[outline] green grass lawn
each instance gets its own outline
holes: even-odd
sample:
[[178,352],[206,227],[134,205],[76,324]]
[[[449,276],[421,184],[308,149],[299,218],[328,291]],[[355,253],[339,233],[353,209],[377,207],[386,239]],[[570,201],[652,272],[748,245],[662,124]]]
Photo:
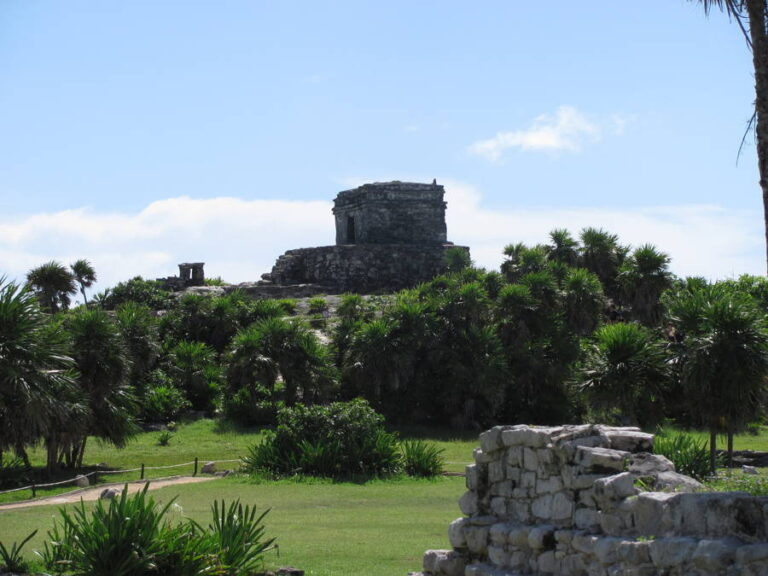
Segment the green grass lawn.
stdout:
[[[145,478],[155,478],[173,475],[192,475],[193,465],[152,471],[151,467],[190,463],[197,457],[201,464],[210,460],[237,460],[248,453],[248,448],[261,440],[263,432],[258,429],[246,429],[238,428],[220,420],[204,419],[197,421],[179,424],[168,446],[159,446],[160,432],[143,432],[131,440],[126,447],[119,449],[93,438],[89,438],[83,463],[86,472],[93,470],[97,464],[106,464],[113,469],[132,470],[145,464]],[[463,473],[464,467],[472,461],[472,449],[477,446],[477,433],[463,435],[420,428],[401,429],[400,436],[405,439],[419,438],[436,444],[444,450],[443,455],[446,461],[446,472]],[[138,480],[141,472],[133,471],[119,474],[99,474],[98,483]],[[13,502],[32,498],[31,489],[7,494],[0,494],[0,503]],[[43,467],[45,462],[45,452],[42,446],[29,451],[32,466]],[[37,496],[51,496],[74,489],[70,486],[37,490]],[[237,469],[237,461],[218,465],[219,469]],[[73,477],[72,471],[64,471],[60,480]]]
[[[245,477],[236,476],[205,483],[164,488],[151,493],[158,501],[165,502],[175,496],[182,511],[173,513],[178,519],[183,515],[208,523],[211,502],[216,499],[233,500],[239,498],[242,502],[271,509],[265,520],[268,536],[278,537],[280,557],[272,551],[267,558],[268,567],[291,565],[304,569],[309,576],[390,576],[420,569],[422,553],[429,548],[448,548],[447,525],[460,514],[457,503],[464,489],[464,478],[446,477],[429,480],[403,478],[371,481],[363,484],[307,480],[303,481],[287,480],[272,482],[257,482]],[[19,510],[0,511],[0,540],[7,545],[22,538],[35,529],[41,530],[25,549],[25,556],[32,559],[32,551],[39,548],[58,508],[46,506]]]

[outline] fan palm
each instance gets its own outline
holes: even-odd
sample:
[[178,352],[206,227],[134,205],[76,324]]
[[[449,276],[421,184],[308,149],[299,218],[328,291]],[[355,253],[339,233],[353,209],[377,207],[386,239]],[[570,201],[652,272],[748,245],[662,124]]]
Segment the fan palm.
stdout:
[[88,305],[85,288],[90,288],[96,280],[96,275],[95,270],[89,261],[84,259],[80,259],[69,266],[74,277],[74,278],[79,285],[85,304]]
[[672,283],[672,275],[668,268],[670,260],[668,255],[657,250],[653,245],[645,244],[636,249],[626,260],[622,265],[619,271],[618,278],[627,302],[631,308],[633,318],[648,326],[656,325],[663,315],[663,308],[659,300],[661,295]]
[[43,308],[53,314],[61,310],[67,310],[71,301],[70,296],[76,292],[75,280],[71,272],[63,265],[55,261],[51,261],[30,270],[27,275],[27,283],[37,295]]

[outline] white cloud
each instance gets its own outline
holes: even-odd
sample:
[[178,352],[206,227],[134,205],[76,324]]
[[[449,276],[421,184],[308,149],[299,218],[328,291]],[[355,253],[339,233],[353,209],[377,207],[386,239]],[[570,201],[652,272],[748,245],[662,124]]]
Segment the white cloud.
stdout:
[[[154,202],[138,213],[100,212],[87,208],[15,217],[0,217],[0,275],[22,280],[29,269],[53,258],[67,264],[83,257],[92,261],[100,278],[96,291],[139,274],[149,279],[177,273],[176,263],[187,261],[206,261],[206,275],[219,276],[230,282],[254,281],[270,270],[278,256],[288,249],[333,244],[334,226],[330,201],[292,202],[273,200],[244,200],[226,197],[205,199],[180,197]],[[753,214],[712,206],[666,206],[631,209],[609,208],[527,207],[492,210],[483,206],[479,191],[463,182],[443,181],[446,188],[448,235],[455,243],[470,246],[476,264],[496,269],[502,260],[502,247],[512,242],[545,243],[549,231],[557,227],[569,228],[575,235],[585,226],[603,227],[619,235],[622,242],[636,245],[651,242],[672,256],[672,270],[679,275],[701,275],[711,278],[731,277],[743,273],[763,273],[762,221]],[[372,179],[351,178],[346,181],[351,187]]]
[[[606,127],[601,123],[588,117],[572,106],[560,106],[554,115],[546,114],[536,117],[528,129],[496,133],[495,137],[473,143],[469,148],[470,153],[480,156],[492,161],[498,161],[507,150],[515,148],[525,151],[534,151],[557,152],[561,151],[578,152],[585,143],[599,141]],[[621,132],[626,122],[621,116],[615,115],[606,124],[616,134]]]

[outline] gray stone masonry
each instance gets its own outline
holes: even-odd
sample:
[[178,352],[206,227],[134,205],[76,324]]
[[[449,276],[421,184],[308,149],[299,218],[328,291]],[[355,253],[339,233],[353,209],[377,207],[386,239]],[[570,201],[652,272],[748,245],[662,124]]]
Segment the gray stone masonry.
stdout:
[[444,187],[440,185],[394,181],[390,182],[366,184],[354,189],[341,192],[336,197],[333,210],[336,224],[336,245],[362,244],[445,244],[447,240],[445,217]]
[[453,550],[430,550],[424,555],[423,576],[516,576],[521,575],[626,576],[768,576],[768,498],[738,493],[701,492],[702,486],[694,480],[675,472],[673,464],[662,456],[651,454],[654,437],[635,428],[617,428],[595,425],[567,426],[541,428],[521,425],[495,427],[480,435],[480,445],[466,471],[467,490],[458,503],[464,516],[452,522],[447,533]]
[[[249,289],[249,293],[258,296],[272,293],[283,294],[283,287],[296,286],[303,293],[310,292],[336,294],[344,292],[368,293],[386,293],[414,287],[446,271],[446,251],[454,247],[446,238],[444,188],[436,184],[396,182],[366,184],[356,189],[340,192],[335,200],[333,211],[336,223],[336,245],[290,250],[280,256],[270,273],[262,275],[262,281]],[[469,253],[467,247],[455,247]]]

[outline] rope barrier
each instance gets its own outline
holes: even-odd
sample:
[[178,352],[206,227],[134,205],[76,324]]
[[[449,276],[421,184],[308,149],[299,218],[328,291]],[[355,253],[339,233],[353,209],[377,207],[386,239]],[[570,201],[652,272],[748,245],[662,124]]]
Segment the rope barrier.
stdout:
[[[95,475],[123,474],[141,471],[143,476],[143,470],[155,470],[168,469],[196,465],[196,461],[191,461],[185,463],[161,466],[144,466],[137,468],[122,470],[99,470],[81,474],[76,477],[62,481],[43,484],[34,484],[1,491],[0,495],[8,494],[25,490],[32,490],[34,492],[39,489],[52,487],[69,484],[75,482],[79,476],[87,477]],[[206,460],[206,462],[221,463],[225,463],[240,462],[240,459],[231,459],[229,460]],[[74,491],[60,493],[63,495]]]

